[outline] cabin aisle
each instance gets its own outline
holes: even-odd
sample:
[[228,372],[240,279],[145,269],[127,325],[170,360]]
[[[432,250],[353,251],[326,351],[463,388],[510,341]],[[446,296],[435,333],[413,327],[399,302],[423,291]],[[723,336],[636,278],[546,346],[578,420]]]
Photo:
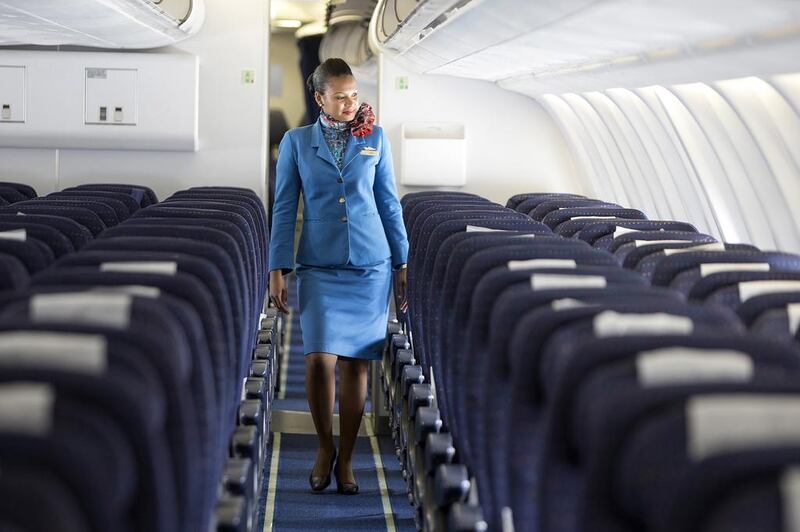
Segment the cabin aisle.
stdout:
[[[293,312],[286,342],[288,355],[284,361],[281,377],[282,385],[273,407],[273,432],[273,438],[265,466],[265,481],[262,491],[260,521],[257,530],[281,532],[299,530],[347,531],[414,531],[413,507],[409,505],[403,481],[390,437],[369,436],[366,418],[362,424],[363,436],[358,439],[354,455],[354,470],[361,492],[355,496],[339,496],[335,490],[335,481],[321,494],[311,493],[308,483],[308,475],[316,453],[316,438],[305,397],[304,384],[304,367],[299,313]],[[297,299],[293,275],[289,280],[290,286],[290,307],[297,310]],[[370,411],[369,399],[365,410]]]

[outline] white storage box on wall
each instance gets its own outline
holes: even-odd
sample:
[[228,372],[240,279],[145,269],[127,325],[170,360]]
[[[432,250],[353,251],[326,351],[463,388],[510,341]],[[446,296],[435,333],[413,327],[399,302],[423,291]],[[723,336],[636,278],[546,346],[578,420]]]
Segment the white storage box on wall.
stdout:
[[466,184],[466,129],[464,123],[440,122],[415,122],[403,124],[401,132],[401,160],[400,183],[409,186],[462,186]]

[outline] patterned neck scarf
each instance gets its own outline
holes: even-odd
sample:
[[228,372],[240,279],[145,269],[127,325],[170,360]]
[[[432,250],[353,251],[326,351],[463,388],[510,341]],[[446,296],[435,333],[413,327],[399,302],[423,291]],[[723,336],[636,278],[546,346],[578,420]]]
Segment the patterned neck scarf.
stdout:
[[353,119],[349,121],[338,121],[320,109],[320,122],[322,126],[323,135],[339,170],[343,167],[343,161],[348,141],[351,136],[363,137],[372,133],[375,116],[372,107],[367,103],[362,103]]

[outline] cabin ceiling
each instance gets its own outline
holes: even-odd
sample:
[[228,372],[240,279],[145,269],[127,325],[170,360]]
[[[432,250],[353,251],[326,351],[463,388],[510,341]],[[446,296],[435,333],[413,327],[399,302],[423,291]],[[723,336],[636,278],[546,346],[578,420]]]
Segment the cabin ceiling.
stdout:
[[0,46],[21,45],[68,45],[115,49],[142,49],[169,45],[186,38],[198,30],[204,18],[204,0],[71,0],[0,0]]

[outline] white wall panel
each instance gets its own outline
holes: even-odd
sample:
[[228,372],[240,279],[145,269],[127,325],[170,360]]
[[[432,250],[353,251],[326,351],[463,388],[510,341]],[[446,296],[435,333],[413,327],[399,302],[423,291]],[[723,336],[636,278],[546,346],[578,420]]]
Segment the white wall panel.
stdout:
[[659,96],[659,91],[665,89],[658,87],[647,87],[635,90],[658,121],[665,137],[662,141],[665,151],[670,157],[671,175],[675,182],[677,190],[687,208],[687,216],[685,220],[691,222],[701,231],[721,239],[721,232],[713,213],[709,199],[700,183],[698,175],[686,150],[685,143],[676,129]]
[[603,124],[596,112],[586,100],[579,95],[567,93],[563,96],[565,101],[570,105],[583,124],[595,145],[600,159],[603,163],[611,188],[609,192],[613,195],[613,199],[607,195],[601,195],[599,199],[613,201],[621,205],[632,205],[631,196],[626,189],[621,176],[628,173],[621,155],[612,138]]
[[628,167],[632,187],[636,192],[638,208],[644,212],[649,218],[662,218],[663,214],[659,211],[649,184],[650,180],[647,176],[653,173],[652,163],[646,158],[646,153],[629,123],[621,111],[609,97],[599,92],[593,92],[583,95],[599,114],[610,131],[623,155]]
[[665,153],[668,148],[663,145],[666,135],[657,119],[636,93],[626,89],[613,89],[606,92],[609,98],[614,101],[626,118],[644,151],[641,157],[647,159],[651,165],[652,172],[642,176],[649,184],[655,195],[655,199],[659,217],[663,219],[689,220],[688,212],[675,185]]
[[[793,207],[800,197],[800,118],[781,95],[765,81],[758,78],[747,78],[720,82],[715,85],[737,112],[755,139],[769,166],[783,198]],[[794,207],[790,211],[794,221],[794,232],[800,231],[800,215]],[[775,208],[780,208],[779,198],[775,198]],[[800,250],[800,241],[791,249]],[[770,179],[766,175],[762,179]]]
[[[777,243],[771,220],[778,211],[766,208],[770,201],[765,201],[760,189],[756,184],[760,181],[774,181],[762,177],[771,176],[763,161],[752,139],[741,122],[724,99],[708,85],[699,83],[675,86],[673,90],[690,111],[713,148],[722,167],[722,175],[707,177],[719,187],[718,193],[713,193],[715,207],[719,205],[730,205],[737,210],[733,222],[740,227],[746,236],[746,241],[755,243],[769,249],[774,249]],[[752,215],[763,211],[767,216]]]

